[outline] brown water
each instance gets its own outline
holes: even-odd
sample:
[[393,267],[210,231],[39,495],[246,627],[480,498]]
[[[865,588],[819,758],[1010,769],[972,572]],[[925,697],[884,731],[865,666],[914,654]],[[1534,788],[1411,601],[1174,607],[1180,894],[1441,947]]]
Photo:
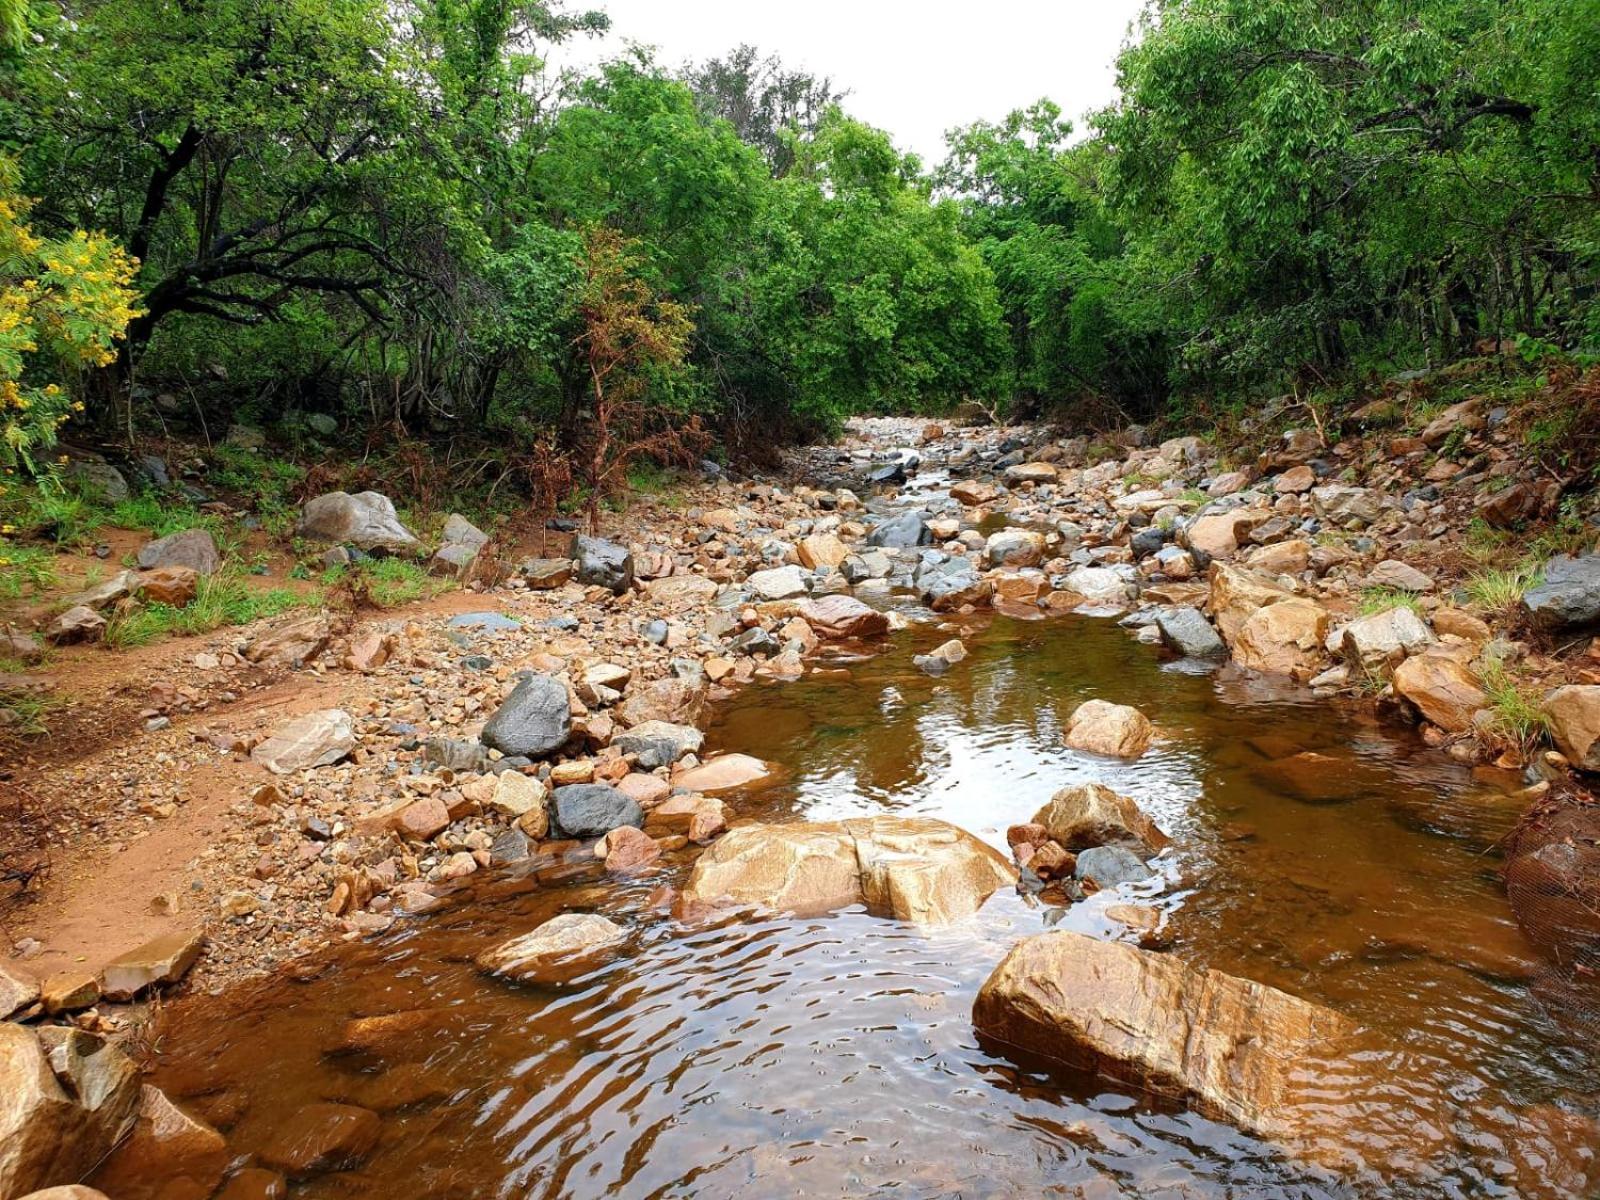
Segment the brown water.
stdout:
[[[1518,932],[1498,883],[1495,843],[1517,817],[1506,777],[1480,776],[1364,720],[1290,690],[1172,664],[1107,621],[1076,617],[1027,622],[997,617],[968,642],[974,656],[937,681],[910,668],[911,639],[872,659],[839,662],[793,684],[751,688],[719,713],[710,741],[782,764],[780,783],[736,802],[741,816],[802,819],[887,811],[942,816],[1003,847],[1004,831],[1069,782],[1099,779],[1137,798],[1175,839],[1158,883],[1054,911],[1002,893],[962,927],[928,933],[853,911],[822,919],[756,919],[685,928],[651,903],[651,887],[680,877],[686,858],[656,877],[616,886],[581,864],[501,879],[372,943],[342,948],[304,976],[174,1005],[166,1019],[155,1081],[226,1127],[240,1166],[299,1106],[322,1099],[362,1104],[383,1113],[382,1141],[361,1169],[297,1182],[295,1196],[582,1197],[1072,1197],[1576,1196],[1592,1193],[1593,1131],[1573,1115],[1596,1111],[1593,1053],[1539,999],[1540,959]],[[1329,1080],[1325,1098],[1327,1139],[1360,1164],[1334,1175],[1230,1128],[1092,1079],[1016,1064],[977,1045],[969,1020],[975,990],[1012,941],[1051,925],[1110,935],[1105,906],[1144,894],[1166,912],[1170,952],[1326,1003],[1362,1020],[1404,1049],[1380,1064],[1394,1109],[1379,1120]],[[560,988],[510,988],[478,976],[470,956],[565,909],[599,910],[631,927],[623,958]],[[1061,746],[1061,716],[1091,695],[1138,705],[1158,723],[1162,741],[1134,765],[1087,757]],[[424,1028],[358,1054],[337,1050],[348,1018],[432,1009]],[[1310,749],[1326,758],[1284,766],[1283,759]]]

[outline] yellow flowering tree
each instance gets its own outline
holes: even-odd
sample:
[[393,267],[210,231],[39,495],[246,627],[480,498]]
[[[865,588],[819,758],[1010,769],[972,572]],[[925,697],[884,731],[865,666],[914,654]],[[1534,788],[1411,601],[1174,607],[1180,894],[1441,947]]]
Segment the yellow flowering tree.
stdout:
[[39,456],[55,444],[57,428],[82,406],[73,393],[84,368],[105,366],[115,358],[115,345],[138,312],[132,281],[138,264],[105,235],[78,231],[56,240],[34,236],[26,221],[29,202],[19,194],[16,164],[0,156],[0,467],[10,474],[20,467],[34,474],[40,471]]

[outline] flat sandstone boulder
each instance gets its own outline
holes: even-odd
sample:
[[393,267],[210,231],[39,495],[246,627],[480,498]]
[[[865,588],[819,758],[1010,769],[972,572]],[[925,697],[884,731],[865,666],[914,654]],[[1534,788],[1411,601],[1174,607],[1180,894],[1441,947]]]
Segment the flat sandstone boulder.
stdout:
[[975,913],[996,889],[1016,882],[1016,872],[1000,854],[965,831],[936,819],[881,816],[840,821],[748,825],[732,829],[700,857],[682,895],[689,903],[755,906],[809,916],[862,903],[874,914],[925,925],[947,924]]

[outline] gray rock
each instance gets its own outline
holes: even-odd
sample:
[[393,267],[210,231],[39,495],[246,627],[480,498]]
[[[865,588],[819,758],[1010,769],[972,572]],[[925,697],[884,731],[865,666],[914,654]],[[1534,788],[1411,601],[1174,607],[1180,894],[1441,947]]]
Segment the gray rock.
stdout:
[[546,675],[533,674],[523,678],[484,726],[481,737],[484,744],[507,755],[542,756],[560,748],[568,740],[571,730],[571,711],[567,690],[558,680]]
[[103,609],[127,597],[137,591],[139,584],[139,577],[131,571],[122,571],[66,601],[71,606],[84,606],[97,610]]
[[105,462],[89,461],[74,461],[68,470],[84,490],[113,504],[128,500],[131,494],[127,481],[118,469]]
[[578,579],[580,583],[607,588],[618,596],[627,591],[634,578],[634,562],[630,551],[622,545],[601,539],[579,535],[575,543],[575,554],[578,565]]
[[1563,555],[1551,559],[1544,568],[1542,583],[1524,593],[1522,605],[1532,623],[1542,629],[1549,631],[1587,626],[1600,621],[1600,554],[1575,558]]
[[497,612],[484,611],[459,614],[447,620],[447,627],[459,629],[473,629],[492,632],[503,631],[513,632],[521,630],[522,626],[520,622]]
[[931,533],[921,515],[915,512],[908,512],[896,517],[886,519],[875,526],[865,539],[867,546],[890,548],[909,548],[928,544],[931,540]]
[[647,721],[617,735],[611,743],[625,754],[636,754],[640,768],[651,770],[672,764],[687,754],[699,752],[705,738],[700,730],[692,726],[660,721]]
[[993,590],[992,582],[977,575],[975,571],[969,568],[953,572],[936,572],[927,576],[921,584],[920,599],[935,611],[947,611],[958,608],[965,604],[981,604],[990,598]]
[[327,493],[305,503],[299,527],[299,533],[328,541],[351,544],[365,551],[382,550],[398,553],[412,553],[421,548],[418,539],[401,524],[392,502],[380,493],[370,491],[352,495],[344,492]]
[[504,830],[495,837],[490,847],[490,866],[497,867],[511,865],[528,859],[531,855],[532,844],[527,835],[518,828],[513,827]]
[[458,773],[474,773],[483,771],[487,763],[487,748],[480,742],[468,739],[454,739],[443,737],[433,737],[426,740],[423,747],[425,761]]
[[338,431],[338,422],[333,416],[321,413],[311,413],[306,416],[306,424],[316,433],[324,437],[331,437]]
[[564,836],[572,838],[601,837],[613,829],[626,825],[642,828],[645,814],[635,800],[607,784],[591,783],[565,786],[554,789],[555,823]]
[[1331,484],[1314,488],[1311,493],[1314,511],[1319,518],[1341,528],[1369,525],[1378,520],[1382,510],[1382,496],[1374,490],[1339,484]]
[[97,641],[104,635],[107,623],[104,617],[86,605],[76,605],[56,616],[46,626],[44,632],[46,640],[53,645],[61,645]]
[[174,533],[149,543],[140,550],[137,561],[141,570],[178,566],[191,568],[202,575],[214,574],[222,565],[222,557],[210,532],[199,527]]
[[460,514],[452,514],[445,523],[440,546],[433,556],[432,569],[437,573],[464,578],[471,570],[481,552],[491,539]]
[[1216,630],[1197,608],[1187,607],[1160,609],[1155,619],[1164,642],[1177,652],[1186,656],[1200,658],[1225,658],[1228,650]]
[[667,621],[657,618],[646,623],[641,629],[641,634],[648,641],[656,645],[665,645],[671,632]]
[[1103,889],[1110,888],[1126,882],[1137,882],[1150,878],[1154,873],[1135,853],[1120,845],[1104,845],[1085,850],[1078,855],[1075,873],[1078,879],[1088,881]]

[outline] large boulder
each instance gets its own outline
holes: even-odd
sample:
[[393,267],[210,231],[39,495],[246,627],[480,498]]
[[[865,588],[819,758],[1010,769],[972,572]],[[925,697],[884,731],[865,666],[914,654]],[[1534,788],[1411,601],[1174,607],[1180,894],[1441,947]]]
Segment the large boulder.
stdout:
[[491,539],[465,517],[458,513],[450,515],[442,529],[441,542],[431,561],[430,567],[435,573],[465,579],[471,575],[480,555]]
[[1152,735],[1151,722],[1135,708],[1096,699],[1081,703],[1068,718],[1065,727],[1065,741],[1069,747],[1086,752],[1121,758],[1137,758],[1148,748]]
[[1467,668],[1455,658],[1442,653],[1424,653],[1407,658],[1395,669],[1392,682],[1396,692],[1418,710],[1428,721],[1449,733],[1462,733],[1471,728],[1474,714],[1488,705],[1488,698]]
[[1235,662],[1249,670],[1308,678],[1319,670],[1329,626],[1329,615],[1322,606],[1308,599],[1291,598],[1261,607],[1248,617],[1238,629],[1233,646]]
[[1199,1112],[1264,1138],[1294,1140],[1326,1117],[1325,1079],[1342,1077],[1347,1071],[1318,1072],[1317,1063],[1338,1067],[1355,1043],[1360,1028],[1341,1014],[1252,981],[1189,966],[1170,956],[1063,931],[1034,936],[1015,945],[981,987],[972,1015],[978,1034],[1007,1048],[1092,1071],[1156,1095],[1186,1101]]
[[579,583],[609,589],[613,594],[621,595],[632,585],[635,573],[633,556],[627,547],[602,539],[581,535],[575,539],[574,549]]
[[304,505],[298,531],[303,535],[324,541],[353,545],[365,551],[381,550],[401,554],[415,553],[422,548],[420,542],[400,521],[392,502],[380,493],[369,491],[356,494],[334,492],[315,497]]
[[95,1175],[96,1184],[121,1200],[165,1200],[177,1194],[210,1196],[221,1180],[229,1158],[225,1141],[213,1127],[181,1110],[159,1089],[147,1084],[142,1088],[136,1123],[127,1137]]
[[83,1031],[56,1026],[38,1030],[10,1023],[0,1023],[0,1196],[14,1197],[50,1186],[71,1183],[86,1177],[133,1128],[140,1100],[139,1069],[125,1054],[100,1038]]
[[587,783],[557,787],[554,791],[554,822],[561,835],[570,838],[598,838],[623,825],[643,827],[644,811],[634,799],[610,785],[602,783]]
[[1224,641],[1230,646],[1234,644],[1244,623],[1260,608],[1294,598],[1294,593],[1259,571],[1217,563],[1210,570],[1210,591],[1208,609]]
[[539,757],[551,753],[565,744],[571,733],[571,707],[567,689],[561,682],[547,675],[531,674],[523,677],[484,726],[481,737],[484,744],[509,756]]
[[831,595],[802,602],[795,610],[819,636],[826,639],[866,638],[887,633],[889,629],[889,618],[886,614],[853,597],[842,595]]
[[1567,685],[1552,690],[1544,699],[1542,709],[1553,741],[1574,766],[1585,771],[1600,771],[1600,685]]
[[1369,671],[1381,671],[1437,642],[1429,627],[1411,607],[1401,605],[1357,619],[1345,627],[1340,638],[1340,648],[1343,655],[1351,664]]
[[1139,807],[1135,801],[1096,782],[1065,788],[1057,792],[1033,817],[1033,822],[1043,827],[1050,839],[1069,850],[1078,850],[1110,843],[1132,843],[1152,854],[1168,845],[1170,840]]
[[193,528],[171,534],[148,543],[138,552],[137,563],[141,570],[175,567],[186,567],[203,576],[212,574],[221,568],[223,560],[212,534],[204,528]]
[[286,774],[333,764],[347,756],[357,743],[352,717],[341,709],[329,709],[306,713],[290,721],[252,749],[251,759],[275,774]]
[[874,914],[926,925],[947,924],[972,914],[997,888],[1015,883],[1016,873],[998,852],[961,830],[937,819],[882,816],[833,822],[746,825],[729,831],[699,858],[682,895],[689,903],[755,906],[807,915],[862,903]]
[[504,942],[481,954],[475,960],[479,969],[488,974],[522,983],[555,982],[577,970],[588,968],[616,952],[625,939],[625,931],[609,919],[594,913],[562,913],[546,921],[530,932]]
[[1543,569],[1541,583],[1525,592],[1522,604],[1531,622],[1540,628],[1549,631],[1584,627],[1600,622],[1600,555],[1590,555],[1576,558],[1562,555],[1551,559]]

